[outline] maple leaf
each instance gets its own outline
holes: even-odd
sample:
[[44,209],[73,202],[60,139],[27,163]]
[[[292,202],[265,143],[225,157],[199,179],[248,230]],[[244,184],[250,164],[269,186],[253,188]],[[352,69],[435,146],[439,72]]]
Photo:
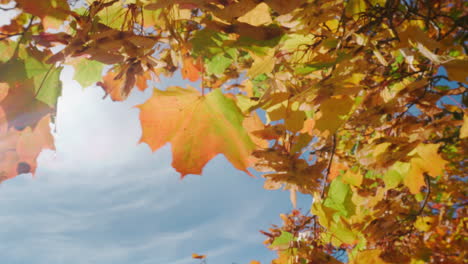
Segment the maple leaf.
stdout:
[[148,144],[154,152],[170,141],[173,151],[173,166],[183,177],[188,174],[201,174],[203,166],[216,155],[222,153],[237,169],[245,171],[249,165],[249,156],[255,147],[242,125],[243,115],[233,101],[222,94],[221,90],[215,90],[203,96],[193,88],[184,89],[180,87],[169,87],[166,91],[154,90],[154,95],[147,101],[137,107],[141,110],[140,117],[142,128],[142,136],[140,141]]
[[37,165],[36,159],[40,153],[43,149],[48,149],[55,150],[54,139],[50,131],[50,115],[49,115],[42,118],[34,129],[29,128],[29,127],[22,131],[17,143],[17,150],[19,161],[24,166],[28,166],[29,170],[28,172],[34,173],[36,169]]
[[146,81],[152,79],[150,71],[144,72],[146,73],[135,74],[131,72],[131,65],[128,70],[124,71],[123,70],[119,73],[114,70],[110,70],[103,78],[103,82],[97,82],[96,84],[101,87],[110,96],[113,101],[122,101],[126,99],[131,91],[134,87],[136,85],[140,91],[146,90],[147,86]]
[[323,205],[323,202],[321,198],[318,194],[314,194],[314,197],[312,205],[311,212],[318,217],[318,220],[321,225],[326,228],[330,228],[333,216],[335,212],[334,210],[330,208]]
[[62,89],[62,84],[60,80],[60,75],[62,68],[55,68],[51,66],[48,71],[33,78],[35,98],[40,101],[46,104],[52,108],[56,108],[58,99],[61,95]]
[[205,259],[206,257],[206,255],[200,255],[196,253],[192,253],[192,258],[195,259]]
[[424,178],[424,173],[428,173],[430,176],[435,177],[441,175],[447,162],[437,153],[439,146],[438,144],[419,144],[410,154],[414,155],[410,162],[411,166],[407,174],[404,178],[404,184],[410,189],[411,193],[415,194],[420,193],[421,187],[426,186]]
[[33,15],[40,17],[45,28],[51,28],[58,29],[60,26],[70,13],[69,5],[66,0],[43,0],[39,1],[21,0],[16,0],[19,6],[25,11]]
[[[4,181],[5,180],[13,178],[23,172],[20,170],[18,170],[18,157],[16,152],[12,151],[6,151],[8,152],[4,152],[0,153],[0,182]],[[29,168],[27,168],[28,170],[29,172]]]
[[433,177],[439,176],[443,173],[445,165],[449,163],[438,154],[438,150],[441,144],[420,144],[409,154],[417,154],[418,157],[412,158],[412,163],[419,167],[424,171],[429,173]]
[[460,138],[463,138],[461,139],[468,137],[468,115],[466,114],[465,113],[463,120],[463,124],[461,128],[460,129]]
[[250,55],[253,57],[254,61],[251,67],[247,73],[249,77],[255,77],[258,75],[265,73],[271,73],[273,69],[275,64],[274,51],[273,49],[270,49],[267,54],[263,56],[259,56],[253,53]]
[[358,252],[355,256],[350,263],[353,264],[386,264],[389,262],[384,261],[380,256],[382,252],[380,249],[375,249],[371,250],[367,250]]
[[126,97],[130,91],[131,87],[125,85],[125,81],[124,78],[116,78],[118,74],[114,71],[109,71],[103,78],[103,82],[98,82],[97,85],[101,86],[106,93],[110,95],[111,99],[114,101],[123,101]]
[[[156,91],[153,97],[139,107],[143,134],[141,140],[155,150],[167,143],[172,144],[174,167],[183,175],[202,172],[203,166],[217,154],[223,154],[237,168],[245,171],[250,163],[260,172],[267,172],[264,187],[270,189],[284,188],[291,191],[291,199],[294,204],[296,191],[315,195],[312,211],[317,217],[302,220],[296,213],[289,218],[282,214],[285,227],[270,229],[268,244],[277,244],[278,256],[272,263],[337,263],[329,252],[347,251],[351,263],[376,263],[463,262],[463,232],[459,231],[464,182],[455,176],[463,175],[468,121],[462,105],[466,103],[463,84],[468,80],[462,6],[455,1],[412,2],[409,10],[406,1],[367,0],[328,1],[285,0],[162,0],[154,1],[88,0],[85,8],[71,10],[67,0],[0,0],[2,4],[14,3],[19,14],[7,25],[0,27],[0,181],[36,170],[36,157],[43,148],[53,148],[48,114],[54,112],[61,89],[59,64],[71,64],[75,69],[75,79],[84,87],[99,81],[105,63],[112,67],[99,84],[114,101],[124,101],[134,86],[143,91],[157,72],[169,77],[180,69],[183,78],[196,82],[203,74],[203,85],[214,91],[202,96],[193,88],[172,87],[165,91]],[[313,230],[313,236],[308,240],[281,242],[284,232],[294,235],[305,230]],[[433,190],[428,189],[424,204],[420,205],[421,189],[428,183],[429,177],[438,177]],[[459,208],[455,214],[443,214],[446,207]],[[453,99],[454,105],[439,104],[448,98]],[[59,52],[53,49],[58,44],[65,46]],[[413,218],[414,208],[420,208],[417,216]],[[369,23],[377,18],[383,23]],[[333,133],[333,147],[328,143]],[[407,197],[407,188],[414,197]],[[193,254],[202,260],[203,255]]]
[[37,166],[36,160],[38,156],[43,149],[54,149],[53,138],[51,134],[49,125],[50,121],[50,115],[44,116],[33,129],[30,126],[21,131],[12,128],[8,130],[8,126],[3,121],[5,117],[3,112],[0,108],[0,182],[4,180],[12,178],[21,173],[34,173]]
[[265,127],[265,126],[258,115],[259,114],[253,113],[252,114],[246,117],[243,122],[243,126],[249,134],[250,137],[252,141],[257,147],[262,148],[267,148],[268,146],[268,141],[264,139],[263,135],[260,137],[256,135],[259,131],[261,132]]
[[233,61],[232,59],[227,57],[223,54],[221,53],[215,56],[206,64],[206,68],[207,72],[212,74],[219,75],[223,74],[226,69],[231,65]]
[[189,79],[192,83],[193,82],[197,81],[200,77],[200,68],[204,67],[198,63],[194,63],[194,59],[192,57],[188,56],[184,56],[183,59],[182,77],[185,79]]
[[445,63],[442,65],[446,68],[448,77],[452,80],[464,83],[468,83],[467,79],[468,75],[466,70],[468,66],[468,59],[464,59],[466,60],[453,60]]
[[268,5],[264,3],[259,3],[256,7],[237,19],[238,21],[242,22],[247,23],[254,26],[267,25],[271,23],[272,21]]
[[425,186],[426,185],[424,177],[424,171],[418,166],[418,162],[414,162],[414,160],[413,159],[410,168],[408,172],[405,176],[403,180],[404,183],[409,189],[412,194],[416,194],[421,192],[421,187]]
[[102,70],[104,66],[105,65],[97,61],[85,59],[81,59],[75,66],[75,70],[74,79],[84,88],[92,85],[97,82],[101,80],[102,76]]
[[332,135],[345,121],[341,117],[342,115],[346,115],[351,109],[353,105],[353,101],[349,96],[345,96],[341,98],[339,97],[335,97],[327,100],[321,104],[320,109],[322,114],[320,118],[316,122],[315,127],[321,131],[329,131]]
[[20,132],[14,129],[9,129],[4,119],[5,118],[3,110],[0,109],[0,182],[7,179],[15,177],[18,174],[17,169],[18,156],[16,152],[16,146],[18,139],[20,135]]
[[36,98],[36,94],[34,91],[32,80],[28,80],[22,83],[18,82],[9,88],[8,95],[0,102],[0,106],[4,111],[6,120],[10,127],[14,127],[18,130],[22,130],[28,126],[33,127],[46,115],[54,112],[54,109]]

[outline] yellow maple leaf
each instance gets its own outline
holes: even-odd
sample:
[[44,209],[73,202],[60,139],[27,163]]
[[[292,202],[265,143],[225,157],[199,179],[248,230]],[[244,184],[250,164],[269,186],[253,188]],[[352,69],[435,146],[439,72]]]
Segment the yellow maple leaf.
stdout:
[[359,186],[361,185],[363,180],[363,176],[359,171],[355,172],[354,172],[350,169],[346,171],[343,176],[343,182],[347,183],[354,186]]
[[[410,169],[406,175],[403,181],[403,182],[409,189],[412,194],[415,194],[420,193],[421,187],[425,186],[426,184],[425,185],[424,174],[423,176],[424,171],[418,166],[420,158],[414,158],[411,160],[411,164]],[[414,161],[417,160],[419,161]]]
[[250,24],[250,25],[257,26],[271,24],[272,20],[270,13],[269,6],[265,3],[260,3],[253,9],[248,12],[244,15],[238,18],[238,21]]
[[311,210],[312,214],[317,216],[318,218],[319,223],[326,228],[329,228],[332,222],[333,215],[335,212],[334,210],[327,207],[323,206],[321,197],[317,194],[315,192]]
[[468,137],[468,115],[465,114],[464,116],[462,128],[461,126],[460,130],[460,138],[462,139]]
[[436,217],[432,216],[418,216],[416,222],[414,223],[414,227],[421,231],[426,232],[430,230],[434,225],[437,219]]
[[405,185],[409,188],[412,194],[416,194],[420,192],[421,187],[426,186],[424,178],[424,172],[431,176],[435,177],[442,174],[447,161],[444,160],[438,153],[439,144],[419,144],[409,155],[416,155],[410,160],[411,165],[409,171],[405,176],[403,181]]
[[438,153],[439,144],[420,144],[412,151],[417,153],[420,158],[412,159],[414,164],[420,167],[423,171],[428,173],[431,176],[435,177],[442,174],[447,161],[443,159]]
[[274,49],[270,49],[265,56],[260,56],[254,53],[251,53],[251,55],[254,60],[254,61],[251,67],[248,71],[247,75],[252,78],[264,73],[271,73],[275,65]]
[[351,17],[355,20],[358,20],[361,13],[365,11],[367,7],[366,2],[363,0],[351,0],[347,3],[345,11],[347,16]]
[[388,263],[384,261],[379,255],[383,252],[379,249],[374,249],[372,250],[367,250],[358,252],[355,257],[354,257],[350,263],[351,264],[384,264]]
[[315,127],[319,130],[323,132],[328,130],[332,135],[345,121],[339,117],[348,114],[351,109],[353,105],[353,100],[348,96],[336,96],[327,100],[321,104],[320,109],[321,113],[322,113],[321,117],[317,121]]

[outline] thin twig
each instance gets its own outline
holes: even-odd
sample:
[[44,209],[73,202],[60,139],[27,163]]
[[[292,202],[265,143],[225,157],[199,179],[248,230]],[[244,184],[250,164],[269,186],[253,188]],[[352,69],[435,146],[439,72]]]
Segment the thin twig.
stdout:
[[30,20],[28,24],[21,34],[21,38],[19,39],[13,54],[11,58],[10,59],[17,57],[18,55],[19,50],[21,42],[23,41],[25,36],[26,32],[28,32],[32,25],[35,18],[33,15]]
[[8,8],[0,7],[0,10],[5,11],[9,11],[14,10],[17,8],[15,7]]
[[332,135],[332,146],[331,155],[328,164],[326,172],[323,178],[322,186],[321,191],[321,198],[323,199],[324,197],[326,184],[328,177],[330,173],[333,160],[335,154],[336,146],[336,133]]
[[0,37],[0,41],[11,38],[12,37],[22,35],[22,33],[8,34],[0,33],[1,36],[4,36],[2,37]]
[[49,76],[50,73],[54,67],[54,64],[52,64],[49,68],[44,77],[41,81],[40,85],[36,91],[35,96],[36,97],[37,97],[42,88],[43,87],[46,80]]
[[423,211],[426,206],[431,192],[430,179],[427,173],[424,173],[424,177],[427,187],[427,192],[424,199],[423,203],[417,214],[417,216],[421,215]]

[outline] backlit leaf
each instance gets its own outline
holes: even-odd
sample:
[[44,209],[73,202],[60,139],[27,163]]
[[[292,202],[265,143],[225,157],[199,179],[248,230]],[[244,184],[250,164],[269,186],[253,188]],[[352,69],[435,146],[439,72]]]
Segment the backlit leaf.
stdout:
[[102,79],[102,71],[104,66],[101,62],[85,59],[81,59],[75,66],[75,70],[74,79],[84,88],[90,86],[94,84]]
[[335,97],[327,100],[320,105],[321,116],[316,122],[315,127],[321,131],[326,131],[328,130],[331,134],[335,132],[345,121],[340,117],[347,114],[348,114],[352,107],[354,102],[351,98],[347,96],[341,97]]
[[387,188],[394,188],[398,186],[403,180],[410,169],[410,163],[396,162],[384,175],[383,179]]
[[216,155],[222,153],[238,169],[246,171],[249,164],[248,157],[255,146],[242,126],[243,115],[232,100],[224,96],[220,90],[215,90],[204,96],[200,95],[198,91],[192,88],[169,87],[166,91],[154,90],[154,94],[147,102],[137,107],[141,109],[140,118],[143,131],[141,141],[147,143],[154,152],[167,143],[171,142],[173,153],[173,167],[184,176],[188,174],[201,174],[203,166]]
[[24,51],[20,52],[20,56],[24,58],[24,71],[26,75],[26,78],[33,80],[34,91],[36,99],[45,103],[51,107],[56,107],[58,97],[61,95],[62,85],[60,79],[60,75],[63,68],[62,67],[58,67],[53,64],[48,64],[43,61],[43,55],[38,53],[38,51],[32,49],[26,52]]
[[319,223],[326,228],[330,228],[331,223],[333,220],[333,215],[335,211],[323,205],[322,201],[318,195],[314,195],[314,198],[311,210],[311,213],[317,216],[318,218]]
[[195,259],[205,259],[206,257],[206,255],[200,255],[196,253],[192,253],[192,258]]
[[232,59],[228,58],[223,54],[220,53],[215,56],[211,59],[209,61],[206,65],[207,72],[212,74],[219,75],[223,73],[231,64],[233,61]]
[[265,3],[259,3],[256,7],[248,12],[242,16],[238,18],[238,21],[250,24],[254,26],[264,25],[269,24],[273,21],[270,15],[269,6]]
[[250,69],[247,74],[250,77],[255,77],[261,74],[267,73],[271,73],[274,67],[275,63],[274,50],[270,49],[266,55],[262,56],[257,55],[252,53],[251,56],[253,57],[254,61]]
[[10,85],[8,95],[0,102],[0,106],[3,110],[7,121],[10,127],[13,127],[18,130],[22,130],[27,127],[33,127],[46,115],[53,112],[53,109],[43,102],[37,99],[33,81],[29,80],[22,83],[17,83],[13,85]]
[[415,161],[415,159],[412,159],[411,165],[410,169],[404,178],[404,183],[409,189],[412,194],[417,194],[421,192],[421,187],[426,186],[424,176],[424,172],[419,166],[419,162]]
[[33,78],[34,82],[34,87],[36,99],[47,104],[48,106],[52,107],[56,107],[58,98],[61,96],[62,88],[62,83],[60,79],[60,75],[63,68],[61,67],[52,67],[51,65],[47,72],[36,76]]
[[288,246],[290,242],[294,240],[294,236],[290,232],[282,231],[280,236],[275,239],[272,243],[271,246]]
[[182,77],[191,81],[191,82],[195,82],[196,81],[200,78],[200,74],[202,66],[201,65],[197,65],[192,57],[188,56],[184,56],[183,61],[183,68],[181,69],[182,73]]
[[358,171],[359,172],[354,172],[351,170],[347,170],[343,175],[343,182],[354,186],[359,186],[362,184],[363,178],[362,174]]
[[414,227],[423,232],[427,232],[432,228],[435,223],[437,219],[435,217],[431,216],[418,216],[415,223],[414,222]]
[[37,2],[28,0],[18,0],[16,1],[23,10],[33,15],[40,17],[45,28],[51,28],[58,29],[59,27],[67,17],[69,14],[69,6],[66,0],[42,0]]
[[468,137],[468,115],[465,114],[463,120],[463,124],[461,128],[460,129],[460,138],[463,138],[461,139]]
[[342,214],[342,215],[347,216],[354,214],[355,206],[351,200],[352,192],[348,184],[344,183],[340,176],[331,182],[327,195],[327,197],[324,202],[324,206],[334,209]]
[[438,153],[438,150],[440,146],[439,144],[420,144],[414,149],[412,153],[417,154],[418,158],[413,158],[411,162],[420,167],[423,171],[428,172],[431,176],[435,177],[440,175],[443,173],[445,165],[447,164],[447,161],[443,159]]
[[380,256],[383,252],[379,249],[375,249],[371,250],[367,250],[358,252],[356,256],[351,260],[350,264],[386,264],[389,262],[385,262]]
[[37,126],[33,129],[27,127],[21,134],[18,140],[17,146],[17,150],[19,161],[19,163],[27,164],[29,168],[29,172],[34,173],[36,169],[37,165],[36,160],[40,153],[44,149],[55,149],[54,144],[54,140],[50,130],[50,116],[46,116],[39,121]]

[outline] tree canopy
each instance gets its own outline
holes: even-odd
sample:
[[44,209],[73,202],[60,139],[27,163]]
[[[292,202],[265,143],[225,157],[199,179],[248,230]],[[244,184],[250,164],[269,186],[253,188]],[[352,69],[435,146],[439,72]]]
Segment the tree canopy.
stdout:
[[[133,89],[146,90],[162,76],[170,77],[177,73],[193,83],[192,87],[171,87],[165,90],[155,88],[152,98],[139,106],[142,131],[141,142],[148,144],[153,152],[169,142],[172,146],[173,166],[183,177],[188,174],[201,174],[205,164],[218,154],[223,154],[235,168],[265,178],[264,189],[289,189],[293,206],[298,192],[312,196],[311,214],[294,211],[281,215],[284,224],[262,232],[267,236],[266,245],[279,254],[271,263],[340,263],[342,254],[352,263],[465,263],[467,242],[466,214],[468,129],[467,94],[468,61],[467,56],[467,3],[460,0],[121,0],[63,0],[0,0],[0,10],[14,16],[8,24],[0,27],[0,182],[24,173],[34,173],[37,166],[36,159],[43,148],[54,149],[50,125],[54,120],[62,87],[59,76],[65,65],[73,67],[75,80],[85,87],[98,84],[113,101],[124,101]],[[194,258],[202,259],[206,256],[194,254]]]

